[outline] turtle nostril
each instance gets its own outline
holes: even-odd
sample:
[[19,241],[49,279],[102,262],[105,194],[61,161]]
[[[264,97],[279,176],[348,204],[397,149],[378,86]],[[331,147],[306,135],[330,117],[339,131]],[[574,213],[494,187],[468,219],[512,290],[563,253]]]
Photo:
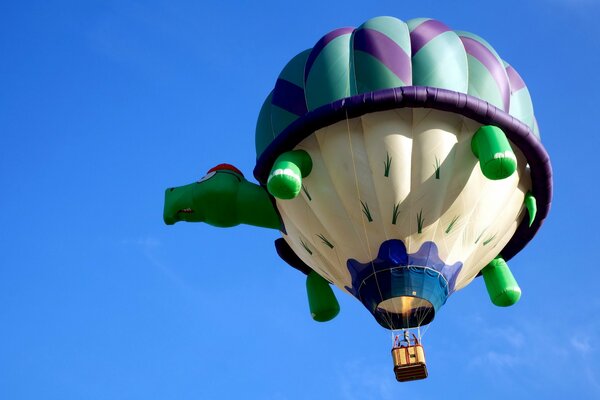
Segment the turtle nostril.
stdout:
[[170,192],[174,191],[174,188],[170,188],[169,190]]

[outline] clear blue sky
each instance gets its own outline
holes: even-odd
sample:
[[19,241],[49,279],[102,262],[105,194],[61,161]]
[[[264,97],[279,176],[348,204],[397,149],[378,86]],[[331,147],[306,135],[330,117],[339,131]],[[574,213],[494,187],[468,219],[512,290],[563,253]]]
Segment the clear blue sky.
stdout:
[[[0,13],[0,399],[329,399],[457,399],[461,398],[518,399],[600,398],[600,306],[598,172],[600,81],[600,4],[597,0],[353,2],[304,1],[298,2],[71,1],[1,2]],[[342,310],[337,320],[322,325],[309,318],[303,276],[283,263],[274,252],[275,232],[249,227],[222,230],[199,224],[162,224],[163,189],[193,181],[219,162],[231,162],[250,176],[254,163],[254,129],[259,107],[286,61],[335,27],[357,25],[377,15],[391,15],[404,19],[427,16],[439,19],[455,29],[471,31],[487,39],[522,74],[532,94],[544,144],[552,158],[555,174],[555,199],[549,219],[529,246],[510,263],[524,293],[521,302],[508,310],[491,306],[481,279],[451,297],[425,336],[430,379],[401,385],[393,379],[388,334],[354,298],[337,291]]]

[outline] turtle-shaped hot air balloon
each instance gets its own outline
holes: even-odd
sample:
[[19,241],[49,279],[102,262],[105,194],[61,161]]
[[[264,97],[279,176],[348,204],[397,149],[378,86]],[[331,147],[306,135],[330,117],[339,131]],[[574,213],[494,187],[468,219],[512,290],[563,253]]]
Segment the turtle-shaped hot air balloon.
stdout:
[[482,274],[493,304],[508,307],[519,299],[521,292],[505,261],[517,254],[535,235],[549,212],[552,193],[552,174],[549,158],[541,143],[528,89],[518,73],[483,39],[471,33],[454,31],[434,19],[415,19],[404,22],[391,16],[369,19],[357,28],[340,28],[327,33],[313,47],[295,56],[283,69],[260,111],[256,132],[257,163],[253,173],[259,184],[249,183],[238,169],[226,164],[215,167],[197,183],[167,190],[163,217],[168,225],[178,221],[198,221],[225,228],[243,223],[280,230],[283,237],[276,241],[277,252],[286,262],[306,273],[311,313],[319,322],[333,318],[340,309],[328,283],[358,298],[382,326],[391,330],[416,327],[431,322],[448,297]]

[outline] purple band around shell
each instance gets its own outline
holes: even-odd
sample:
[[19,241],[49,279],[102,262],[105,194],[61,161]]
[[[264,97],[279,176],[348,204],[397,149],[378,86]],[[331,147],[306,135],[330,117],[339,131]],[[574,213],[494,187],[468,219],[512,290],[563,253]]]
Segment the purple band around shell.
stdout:
[[522,151],[531,168],[532,192],[536,198],[538,209],[537,217],[530,228],[525,217],[509,242],[501,252],[502,256],[507,260],[517,254],[535,235],[543,223],[549,211],[552,199],[552,170],[549,157],[541,142],[536,138],[528,126],[512,116],[485,101],[466,94],[439,88],[407,86],[360,94],[336,101],[318,108],[304,115],[291,124],[279,135],[271,143],[259,157],[253,174],[261,184],[265,185],[272,166],[277,156],[286,151],[292,150],[297,144],[317,130],[343,120],[358,117],[368,113],[399,108],[428,108],[457,113],[483,124],[496,126],[503,130],[509,140]]
[[355,29],[351,27],[347,27],[345,28],[340,28],[330,32],[324,36],[316,43],[308,57],[305,65],[304,78],[306,82],[306,78],[307,79],[313,64],[318,56],[325,47],[332,41],[338,37],[341,36],[352,33]]
[[472,38],[461,36],[460,38],[467,53],[482,63],[489,72],[495,81],[501,95],[503,105],[505,111],[509,111],[510,97],[510,91],[504,67],[501,63],[487,47]]
[[411,43],[411,51],[413,56],[423,47],[429,42],[433,39],[441,34],[450,30],[446,25],[436,20],[427,20],[419,25],[410,33]]
[[395,42],[387,36],[376,30],[366,28],[355,31],[353,40],[354,46],[354,50],[359,50],[369,54],[381,62],[395,74],[406,85],[412,85],[412,73],[410,56]]

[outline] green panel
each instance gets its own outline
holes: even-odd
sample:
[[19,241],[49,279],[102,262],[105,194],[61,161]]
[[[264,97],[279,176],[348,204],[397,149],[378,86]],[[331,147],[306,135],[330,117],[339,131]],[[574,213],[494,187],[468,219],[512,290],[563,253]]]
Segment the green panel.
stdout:
[[286,65],[282,71],[279,76],[280,79],[284,79],[302,88],[304,87],[304,69],[306,62],[307,58],[311,51],[311,48],[302,52],[297,55]]
[[455,31],[457,30],[453,31],[458,35],[464,37],[470,38],[480,43],[486,47],[498,60],[502,65],[502,61],[500,57],[493,47],[485,40],[479,36],[475,34],[469,32],[463,31]]
[[257,123],[255,138],[256,156],[259,157],[266,148],[272,141],[275,136],[271,121],[271,104],[273,93],[271,92],[265,101],[260,111]]
[[377,59],[369,54],[361,51],[354,51],[354,63],[357,93],[363,93],[383,89],[404,86],[406,85],[398,76],[391,71],[382,63]]
[[281,133],[284,129],[297,119],[300,117],[295,114],[289,112],[275,105],[271,105],[271,121],[274,138]]
[[357,87],[357,82],[356,75],[357,77],[356,69],[356,65],[355,58],[357,52],[353,50],[354,46],[353,41],[354,35],[352,35],[350,47],[352,50],[349,60],[349,75],[350,83],[349,81],[350,86],[349,91],[350,89],[350,96],[358,95],[359,91]]
[[416,18],[406,21],[406,23],[410,31],[414,30],[415,28],[421,24],[426,21],[431,20],[431,18]]
[[[509,114],[520,120],[532,129],[535,136],[539,139],[539,132],[537,129],[531,96],[526,86],[516,91],[511,88],[511,92]],[[511,66],[503,60],[502,60],[505,69]]]
[[345,34],[334,39],[322,50],[315,60],[308,76],[305,87],[308,109],[313,110],[321,106],[349,96],[350,96],[349,70],[350,42],[351,34]]
[[534,119],[532,102],[530,94],[527,87],[523,87],[523,88],[511,94],[511,99],[509,113],[510,114],[524,123],[528,126],[533,130],[534,128]]
[[538,123],[537,122],[536,118],[534,116],[533,120],[534,119],[533,133],[537,138],[541,140]]
[[497,306],[504,307],[514,305],[521,298],[521,290],[507,264],[501,257],[497,257],[488,264],[482,271],[483,276],[488,293],[493,304]]
[[328,282],[317,273],[315,271],[311,271],[307,276],[306,285],[310,311],[312,317],[315,321],[322,322],[328,321],[334,318],[339,312],[340,308],[337,300]]
[[392,17],[384,16],[370,19],[360,26],[358,29],[363,29],[363,28],[376,30],[384,34],[394,41],[401,48],[409,55],[411,54],[410,36],[407,24],[402,20]]
[[472,56],[468,55],[469,79],[468,94],[479,98],[486,101],[502,110],[504,106],[500,92],[497,84],[493,77],[482,63]]
[[441,34],[430,41],[415,54],[412,58],[413,85],[418,86],[429,86],[447,89],[463,93],[467,93],[468,85],[468,73],[467,56],[461,41],[454,32],[449,31]]

